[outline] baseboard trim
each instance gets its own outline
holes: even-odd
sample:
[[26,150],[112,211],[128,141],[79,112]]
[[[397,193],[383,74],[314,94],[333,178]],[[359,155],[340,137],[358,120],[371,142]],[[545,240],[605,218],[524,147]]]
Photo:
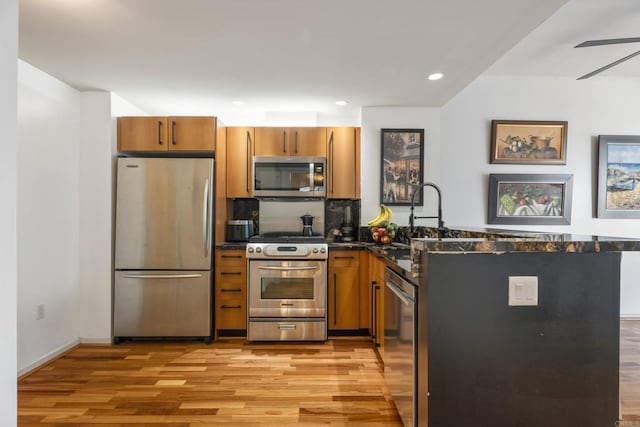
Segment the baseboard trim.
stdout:
[[111,344],[112,342],[111,338],[88,338],[80,337],[79,342],[82,344]]
[[640,320],[640,314],[621,314],[620,316],[621,320]]
[[71,342],[56,349],[48,353],[36,361],[18,371],[18,381],[19,381],[41,368],[61,357],[68,352],[76,347],[80,344],[80,339],[76,339]]

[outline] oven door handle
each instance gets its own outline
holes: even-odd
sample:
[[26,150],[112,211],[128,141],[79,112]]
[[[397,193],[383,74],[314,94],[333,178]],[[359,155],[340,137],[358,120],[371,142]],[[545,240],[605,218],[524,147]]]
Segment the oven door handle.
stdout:
[[311,266],[289,267],[267,266],[259,266],[258,269],[265,270],[287,271],[302,270],[316,270],[319,268],[316,266]]

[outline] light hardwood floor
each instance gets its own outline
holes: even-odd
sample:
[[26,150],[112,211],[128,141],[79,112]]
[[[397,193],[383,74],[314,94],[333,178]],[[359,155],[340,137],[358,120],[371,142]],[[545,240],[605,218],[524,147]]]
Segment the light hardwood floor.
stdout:
[[[384,385],[379,363],[369,341],[350,339],[335,339],[323,344],[249,344],[240,340],[217,342],[211,345],[188,343],[128,343],[115,346],[99,345],[81,345],[18,382],[18,425],[100,424],[104,426],[141,425],[163,425],[184,426],[209,424],[224,425],[358,425],[401,426],[400,421]],[[624,420],[640,420],[640,321],[623,321],[621,328],[621,360],[620,385]]]
[[635,321],[621,321],[621,328],[620,375],[620,393],[622,408],[623,420],[628,420],[639,421],[635,424],[640,427],[640,320]]
[[18,382],[18,414],[20,426],[43,423],[71,423],[120,425],[138,423],[152,424],[161,423],[185,426],[195,423],[261,425],[341,425],[374,422],[378,425],[400,426],[399,418],[384,386],[379,363],[370,343],[363,340],[331,340],[324,344],[247,344],[243,341],[218,342],[211,345],[189,344],[136,343],[113,346],[83,345]]

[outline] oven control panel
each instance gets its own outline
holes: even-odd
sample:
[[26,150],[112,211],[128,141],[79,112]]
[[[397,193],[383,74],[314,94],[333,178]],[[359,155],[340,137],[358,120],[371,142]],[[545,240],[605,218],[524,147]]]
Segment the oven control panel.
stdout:
[[282,243],[251,243],[247,244],[246,255],[247,259],[263,259],[267,258],[278,259],[328,259],[328,245],[325,243],[308,243],[304,244],[288,243]]

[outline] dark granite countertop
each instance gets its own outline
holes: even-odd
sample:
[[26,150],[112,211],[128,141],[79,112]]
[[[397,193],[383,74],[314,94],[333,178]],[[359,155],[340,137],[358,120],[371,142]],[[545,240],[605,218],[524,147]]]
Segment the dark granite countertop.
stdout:
[[223,242],[225,243],[217,244],[214,249],[223,250],[242,250],[246,249],[247,243],[248,242]]
[[366,248],[368,244],[361,242],[357,242],[327,242],[328,244],[329,250],[361,250]]
[[[420,257],[425,253],[455,254],[468,253],[552,252],[567,253],[608,252],[640,251],[640,239],[631,239],[615,237],[594,236],[554,233],[492,229],[465,228],[447,229],[440,238],[437,228],[418,227],[415,233],[418,237],[410,239],[406,227],[401,227],[396,238],[401,241],[388,245],[381,245],[370,242],[355,241],[351,242],[328,242],[330,250],[366,250],[370,251],[408,279],[414,281],[417,276],[417,265]],[[215,246],[218,250],[246,249],[246,242],[226,242]]]
[[411,239],[412,247],[420,251],[444,253],[487,252],[491,253],[522,252],[607,252],[640,251],[640,239],[555,233],[506,230],[486,229],[451,229],[444,232],[444,237],[440,238],[436,229],[426,229],[423,237]]

